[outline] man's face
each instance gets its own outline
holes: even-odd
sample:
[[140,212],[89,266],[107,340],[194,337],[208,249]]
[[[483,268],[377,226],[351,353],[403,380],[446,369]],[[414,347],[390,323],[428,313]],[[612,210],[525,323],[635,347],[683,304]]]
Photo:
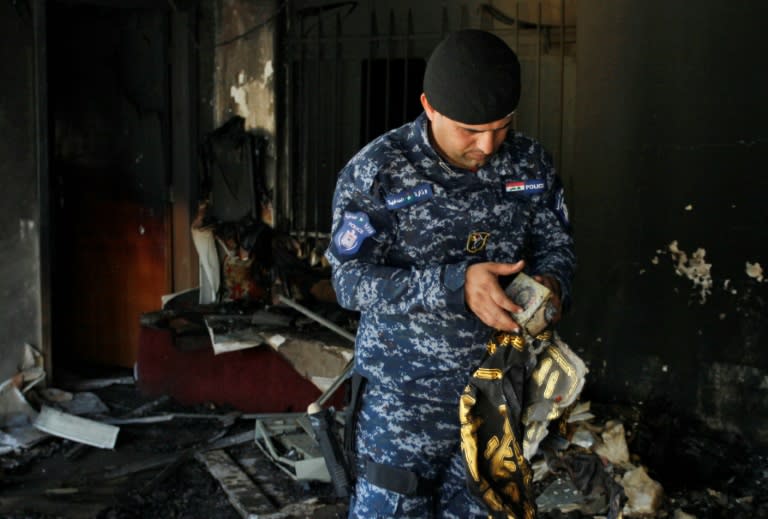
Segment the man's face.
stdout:
[[485,124],[477,125],[470,125],[454,121],[433,109],[423,93],[420,100],[430,121],[431,138],[438,152],[452,165],[471,170],[475,170],[485,164],[489,158],[497,151],[507,136],[512,120],[511,114],[502,119]]

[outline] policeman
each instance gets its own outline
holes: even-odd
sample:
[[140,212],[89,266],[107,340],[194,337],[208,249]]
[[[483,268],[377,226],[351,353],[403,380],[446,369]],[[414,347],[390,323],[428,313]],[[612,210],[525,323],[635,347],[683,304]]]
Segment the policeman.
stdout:
[[350,517],[377,517],[450,518],[487,517],[487,511],[469,495],[460,448],[458,399],[494,330],[517,331],[514,313],[521,310],[505,294],[499,279],[524,270],[554,291],[558,309],[569,300],[575,259],[563,189],[547,152],[536,141],[510,129],[520,94],[520,65],[514,52],[499,37],[480,30],[463,30],[450,34],[435,48],[426,65],[421,101],[424,111],[417,119],[377,138],[360,150],[340,172],[333,200],[332,242],[326,253],[333,269],[332,280],[341,306],[361,313],[355,348],[355,371],[366,379],[355,430],[357,482],[350,506]]

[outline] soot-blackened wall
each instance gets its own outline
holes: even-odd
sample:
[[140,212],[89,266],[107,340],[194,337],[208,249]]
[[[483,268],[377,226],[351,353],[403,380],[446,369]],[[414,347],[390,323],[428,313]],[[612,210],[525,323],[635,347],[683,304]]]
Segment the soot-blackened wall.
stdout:
[[0,383],[15,373],[21,361],[24,344],[29,343],[39,348],[42,340],[41,285],[40,280],[41,264],[39,236],[41,227],[37,169],[37,146],[41,144],[37,127],[34,28],[33,14],[27,3],[3,2],[0,6],[0,63],[0,134],[0,177],[2,184],[0,191]]
[[[762,26],[768,12],[768,4],[757,0],[734,3],[715,1],[698,2],[695,7],[683,2],[589,1],[579,2],[578,31],[577,138],[572,209],[580,260],[574,309],[564,324],[564,335],[591,364],[587,393],[599,399],[638,403],[690,415],[717,429],[734,433],[768,446],[768,306],[768,283],[760,278],[757,262],[768,268],[766,189],[768,160],[768,64]],[[669,249],[674,241],[685,258]]]

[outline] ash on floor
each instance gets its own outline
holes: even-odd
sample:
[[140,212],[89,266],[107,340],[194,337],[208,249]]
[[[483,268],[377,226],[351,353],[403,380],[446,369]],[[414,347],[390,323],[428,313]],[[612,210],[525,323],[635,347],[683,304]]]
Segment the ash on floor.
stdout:
[[[298,481],[274,465],[253,441],[254,420],[228,409],[210,405],[182,406],[168,399],[145,399],[132,384],[115,384],[91,390],[107,405],[109,417],[122,417],[144,408],[140,416],[154,417],[174,415],[173,419],[159,423],[122,423],[115,449],[98,449],[51,435],[30,448],[0,455],[0,517],[11,519],[82,519],[182,518],[235,519],[248,515],[235,505],[236,498],[213,475],[200,453],[223,451],[234,467],[246,474],[253,491],[248,491],[258,517],[327,519],[346,517],[346,501],[335,499],[331,483]],[[652,517],[676,519],[707,518],[748,519],[768,516],[768,459],[735,439],[713,434],[694,424],[684,423],[657,410],[650,413],[631,407],[593,405],[592,429],[603,432],[608,421],[624,424],[631,464],[644,467],[649,477],[664,487]],[[548,460],[549,470],[534,484],[539,500],[550,499],[540,509],[540,519],[605,517],[611,494],[608,487],[623,473],[602,455],[591,459],[591,449],[572,445],[553,450]],[[574,468],[579,466],[601,474],[601,478],[589,478],[591,484],[579,489]],[[626,496],[620,496],[621,506],[626,506]],[[581,465],[572,462],[581,455]]]
[[174,416],[172,420],[155,423],[121,424],[118,441],[114,449],[100,449],[52,436],[30,448],[0,456],[2,486],[0,490],[0,517],[11,519],[65,518],[70,519],[191,518],[234,519],[242,517],[219,482],[200,459],[199,454],[217,449],[226,452],[236,465],[248,473],[256,494],[260,494],[260,517],[344,517],[345,506],[334,498],[330,483],[299,482],[277,468],[256,446],[254,440],[254,420],[241,418],[241,414],[213,405],[181,406],[168,399],[150,400],[143,398],[133,385],[117,384],[93,390],[108,407],[112,416],[124,416],[134,410],[148,405],[148,416]]

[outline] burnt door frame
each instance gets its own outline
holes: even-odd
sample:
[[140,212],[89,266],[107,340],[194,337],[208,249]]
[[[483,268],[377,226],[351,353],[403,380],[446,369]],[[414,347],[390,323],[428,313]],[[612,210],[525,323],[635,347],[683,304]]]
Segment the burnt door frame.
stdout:
[[50,381],[53,374],[52,349],[52,305],[51,254],[52,248],[51,217],[51,191],[48,161],[49,160],[47,66],[47,0],[33,0],[32,9],[34,52],[34,103],[36,107],[35,117],[36,169],[38,184],[38,208],[40,279],[40,349],[44,359],[44,368]]
[[[165,250],[166,292],[195,287],[197,282],[197,259],[189,234],[189,228],[194,212],[198,186],[196,141],[198,134],[198,64],[199,56],[196,41],[197,7],[176,11],[166,7],[155,7],[156,11],[166,11],[165,72],[166,99],[165,104],[167,112],[160,122],[164,153],[162,207],[166,223]],[[53,140],[48,68],[50,56],[49,20],[51,0],[32,0],[34,42],[34,101],[36,108],[36,156],[39,202],[41,351],[44,356],[46,374],[51,381],[55,373],[54,358],[57,310],[54,298],[53,264],[56,260],[55,197],[54,175],[51,170]],[[113,7],[150,7],[147,3],[126,1],[109,4]],[[79,5],[90,4],[104,7],[104,2],[72,2]]]

